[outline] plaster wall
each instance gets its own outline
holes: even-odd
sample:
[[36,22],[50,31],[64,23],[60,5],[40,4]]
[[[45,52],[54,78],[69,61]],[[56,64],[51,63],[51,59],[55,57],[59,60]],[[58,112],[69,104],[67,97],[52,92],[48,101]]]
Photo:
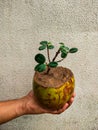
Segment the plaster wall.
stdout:
[[[76,81],[76,97],[74,102],[70,108],[62,114],[58,115],[51,115],[47,114],[41,115],[27,115],[20,117],[0,126],[0,130],[98,130],[98,0],[44,0],[0,0],[0,100],[5,100],[17,98],[21,97],[28,93],[32,88],[32,79],[34,72],[34,67],[36,64],[34,60],[34,56],[38,51],[38,46],[40,41],[44,40],[51,41],[58,49],[58,43],[63,42],[70,47],[76,47],[79,49],[78,53],[68,56],[65,61],[60,64],[69,68],[73,71]],[[51,51],[51,57],[55,54]]]

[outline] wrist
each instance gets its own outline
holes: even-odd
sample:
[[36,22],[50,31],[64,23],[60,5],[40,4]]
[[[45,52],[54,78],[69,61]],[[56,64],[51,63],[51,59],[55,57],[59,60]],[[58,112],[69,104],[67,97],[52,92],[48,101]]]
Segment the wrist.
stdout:
[[23,115],[30,114],[31,109],[32,109],[30,105],[30,97],[29,96],[25,96],[19,99],[20,104],[19,102],[20,105],[18,107],[18,112],[17,112],[19,116]]
[[26,102],[24,98],[25,97],[18,99],[17,100],[18,104],[16,108],[16,113],[18,117],[23,115],[26,114]]

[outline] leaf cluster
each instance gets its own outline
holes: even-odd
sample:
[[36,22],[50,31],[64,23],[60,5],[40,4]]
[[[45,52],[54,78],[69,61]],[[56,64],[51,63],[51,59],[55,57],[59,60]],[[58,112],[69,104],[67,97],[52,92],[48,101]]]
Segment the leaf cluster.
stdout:
[[51,42],[43,41],[41,41],[40,43],[41,47],[40,45],[39,50],[43,50],[47,48],[48,49],[53,49],[54,47]]
[[77,48],[73,48],[69,49],[69,47],[65,46],[64,43],[59,43],[60,45],[61,57],[62,58],[66,58],[69,52],[70,53],[74,53],[78,51],[78,49]]
[[[35,57],[35,61],[38,63],[35,67],[35,71],[37,71],[41,72],[45,70],[46,70],[47,66],[49,70],[50,67],[57,67],[58,66],[58,62],[60,62],[67,57],[68,53],[74,53],[78,51],[78,49],[77,48],[73,48],[69,49],[68,47],[63,44],[65,43],[60,43],[59,42],[60,46],[53,59],[51,60],[50,61],[50,56],[49,51],[50,49],[54,49],[54,44],[53,46],[51,42],[43,41],[42,41],[41,40],[39,49],[40,51],[46,49],[47,49],[47,52],[49,63],[46,62],[46,59],[44,55],[40,53],[38,53]],[[61,58],[63,58],[58,61],[55,61],[55,60],[59,53],[61,54]]]

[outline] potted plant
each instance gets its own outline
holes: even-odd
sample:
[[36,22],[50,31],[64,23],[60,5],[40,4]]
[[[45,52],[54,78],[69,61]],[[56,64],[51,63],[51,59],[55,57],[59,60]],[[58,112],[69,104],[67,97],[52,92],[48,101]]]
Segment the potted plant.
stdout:
[[[46,60],[46,57],[41,53],[36,54],[35,56],[35,60],[38,64],[34,67],[35,73],[33,79],[33,88],[35,96],[37,100],[40,104],[41,105],[46,108],[53,110],[57,110],[63,107],[64,104],[69,101],[74,91],[75,84],[75,80],[74,75],[71,70],[65,67],[59,66],[58,67],[58,63],[62,61],[66,58],[69,53],[74,53],[78,51],[78,49],[76,48],[70,48],[65,46],[64,43],[59,43],[60,46],[54,56],[53,59],[50,59],[50,50],[53,49],[54,49],[54,44],[53,46],[51,42],[43,41],[41,41],[40,44],[39,50],[41,51],[45,49],[47,50],[48,63]],[[60,60],[56,60],[59,54],[60,54],[61,58]]]

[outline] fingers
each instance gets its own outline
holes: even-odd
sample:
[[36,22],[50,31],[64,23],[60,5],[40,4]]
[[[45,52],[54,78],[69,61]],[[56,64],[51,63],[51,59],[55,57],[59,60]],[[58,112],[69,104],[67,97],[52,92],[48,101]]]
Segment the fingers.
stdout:
[[74,99],[73,96],[68,102],[69,106],[70,105],[73,103]]
[[67,103],[63,106],[64,107],[58,110],[52,111],[48,111],[49,113],[54,114],[59,114],[65,111],[67,108],[69,104]]
[[54,112],[53,114],[60,114],[66,110],[68,108],[69,104],[67,103],[63,106],[64,107],[59,110]]
[[75,91],[72,95],[73,99],[76,95],[76,94]]
[[76,95],[76,93],[73,93],[71,99],[66,103],[68,103],[68,107],[66,108],[69,108],[73,102]]
[[66,110],[68,107],[69,109],[69,107],[73,102],[76,95],[76,93],[73,93],[71,99],[63,106],[64,107],[58,110],[52,111],[54,110],[48,110],[44,108],[43,108],[38,104],[34,95],[34,92],[32,91],[30,91],[27,96],[31,97],[29,98],[33,100],[33,107],[35,105],[37,109],[38,109],[36,113],[40,114],[45,113],[56,114],[60,114]]
[[63,106],[64,107],[59,110],[57,110],[49,113],[53,114],[59,114],[63,112],[70,107],[73,102],[76,95],[75,91],[72,95],[71,99]]

